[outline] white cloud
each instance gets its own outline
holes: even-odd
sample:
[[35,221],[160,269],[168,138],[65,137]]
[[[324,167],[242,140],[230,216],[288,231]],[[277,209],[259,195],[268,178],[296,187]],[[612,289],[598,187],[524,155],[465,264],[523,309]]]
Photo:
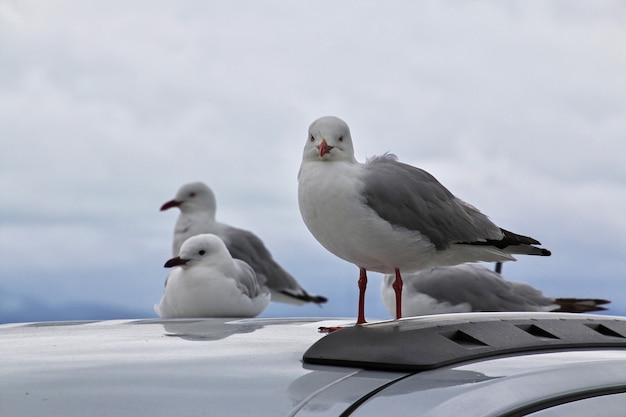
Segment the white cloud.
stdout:
[[[76,281],[89,268],[112,268],[112,283],[130,279],[124,274],[140,262],[156,276],[160,293],[162,256],[168,256],[173,215],[157,212],[183,182],[202,180],[215,188],[219,219],[261,234],[274,254],[313,285],[319,278],[309,269],[318,264],[335,265],[317,245],[300,220],[296,200],[296,175],[308,124],[319,115],[336,114],[351,124],[358,159],[392,150],[402,160],[427,169],[455,193],[484,211],[504,227],[540,238],[556,255],[549,260],[517,262],[512,271],[549,271],[548,281],[567,275],[577,286],[588,263],[610,265],[618,276],[626,273],[623,261],[626,199],[626,99],[625,6],[620,1],[483,2],[461,3],[372,2],[258,3],[252,2],[46,2],[21,1],[0,3],[0,155],[1,269],[14,275],[16,263],[34,271],[59,268],[68,273],[54,279]],[[35,291],[36,273],[23,283],[11,279],[12,290]],[[141,276],[130,286],[138,291],[153,285],[152,277]],[[58,244],[65,235],[78,243],[74,250]],[[40,261],[28,258],[33,234]],[[81,287],[57,284],[67,297]],[[111,296],[100,281],[96,294]],[[606,285],[614,290],[615,278],[606,277]],[[103,260],[114,255],[117,263],[112,266]]]

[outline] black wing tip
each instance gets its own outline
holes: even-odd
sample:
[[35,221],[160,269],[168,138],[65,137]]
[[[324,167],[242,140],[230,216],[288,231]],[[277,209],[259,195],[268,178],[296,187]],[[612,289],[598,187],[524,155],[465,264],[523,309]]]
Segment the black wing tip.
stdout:
[[563,312],[582,313],[598,311],[605,311],[609,309],[601,305],[610,304],[611,300],[601,299],[590,299],[568,298],[558,298],[553,301],[560,307],[552,311],[557,312]]
[[327,298],[323,296],[316,295],[314,296],[310,296],[310,301],[319,305],[320,304],[326,303],[328,300]]
[[306,302],[311,302],[319,305],[327,302],[329,300],[325,297],[320,295],[312,295],[305,292],[301,294],[295,294],[288,291],[279,291],[283,294],[289,297],[297,299]]
[[502,241],[513,243],[532,245],[537,245],[541,244],[539,241],[531,237],[511,232],[505,229],[500,228],[501,232],[503,233],[503,237]]
[[503,238],[499,240],[488,239],[483,241],[473,242],[462,242],[462,243],[474,245],[484,245],[493,246],[504,251],[508,247],[513,247],[524,248],[527,250],[519,251],[515,251],[511,250],[511,253],[532,255],[539,256],[551,256],[552,254],[550,250],[535,246],[542,244],[537,240],[527,236],[517,234],[500,228],[503,234]]
[[[502,239],[504,240],[489,240],[473,242],[457,242],[460,244],[464,244],[478,246],[492,246],[501,250],[509,252],[513,254],[521,254],[539,256],[551,256],[552,252],[547,249],[534,246],[533,244],[523,243]],[[514,249],[507,250],[508,247],[513,248],[517,247],[520,248],[524,248],[524,250],[512,250]]]
[[[550,250],[543,248],[538,247],[531,245],[526,246],[530,249],[528,252],[523,252],[519,254],[524,254],[536,256],[550,256],[553,254]],[[514,247],[516,245],[510,245]],[[519,252],[514,252],[517,253]]]

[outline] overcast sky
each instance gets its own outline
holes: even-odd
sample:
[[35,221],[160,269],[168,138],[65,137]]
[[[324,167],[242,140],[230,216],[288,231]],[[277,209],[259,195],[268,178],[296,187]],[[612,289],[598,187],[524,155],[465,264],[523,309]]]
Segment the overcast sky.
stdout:
[[[278,260],[310,292],[326,295],[331,301],[323,308],[272,305],[264,315],[356,315],[358,269],[325,251],[309,233],[298,214],[296,177],[309,123],[322,115],[337,115],[350,125],[358,160],[390,150],[405,162],[427,169],[456,195],[477,207],[503,228],[537,238],[554,253],[551,258],[522,258],[503,267],[507,278],[530,283],[552,296],[605,297],[613,300],[612,312],[626,314],[626,41],[626,3],[617,0],[509,1],[228,1],[54,1],[0,0],[0,313],[26,306],[34,299],[56,306],[76,302],[114,305],[154,316],[151,306],[161,298],[176,211],[159,212],[160,205],[173,197],[180,184],[200,179],[212,187],[217,196],[219,220],[256,232]],[[379,296],[380,276],[373,274],[368,295],[367,316],[388,318]]]

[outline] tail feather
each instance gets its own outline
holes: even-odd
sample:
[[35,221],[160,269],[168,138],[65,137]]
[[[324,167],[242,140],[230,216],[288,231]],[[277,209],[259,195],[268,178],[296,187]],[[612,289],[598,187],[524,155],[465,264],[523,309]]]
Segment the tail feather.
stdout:
[[596,311],[604,311],[608,309],[602,305],[611,303],[609,300],[601,299],[596,299],[562,298],[558,298],[553,301],[560,307],[551,311],[558,312],[563,312],[580,313]]

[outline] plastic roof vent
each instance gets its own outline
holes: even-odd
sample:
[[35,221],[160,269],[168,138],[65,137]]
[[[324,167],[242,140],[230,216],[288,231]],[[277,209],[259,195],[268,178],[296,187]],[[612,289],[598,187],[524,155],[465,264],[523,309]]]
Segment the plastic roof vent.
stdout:
[[303,358],[305,363],[404,371],[419,371],[474,359],[506,354],[536,352],[561,349],[626,348],[626,317],[560,313],[470,313],[420,317],[348,327],[336,331],[322,338],[308,349]]

